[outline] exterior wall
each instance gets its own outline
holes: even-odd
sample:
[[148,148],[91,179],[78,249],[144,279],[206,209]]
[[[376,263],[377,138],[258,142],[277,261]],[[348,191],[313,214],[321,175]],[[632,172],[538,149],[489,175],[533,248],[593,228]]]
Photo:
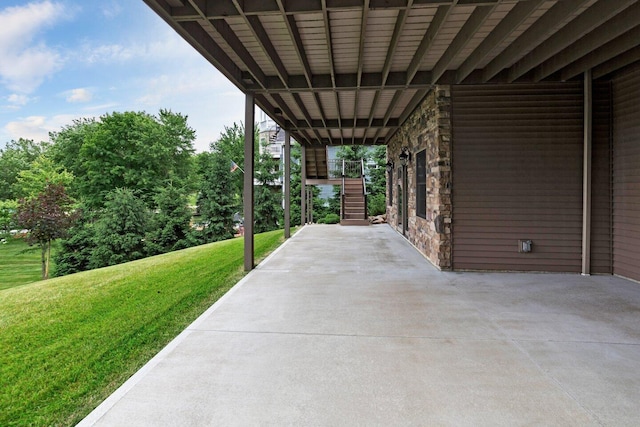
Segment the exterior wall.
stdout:
[[612,232],[611,209],[612,188],[611,181],[612,172],[611,145],[611,82],[593,82],[593,112],[592,165],[591,248],[591,259],[590,265],[592,274],[612,274]]
[[[395,166],[391,174],[393,182],[393,200],[389,200],[389,195],[387,190],[387,207],[388,223],[399,232],[403,232],[402,227],[398,226],[398,186],[402,184],[397,173],[400,167],[399,157],[402,147],[408,147],[412,157],[407,167],[407,178],[408,188],[402,190],[408,199],[408,227],[406,238],[437,267],[444,270],[451,270],[451,215],[452,211],[451,188],[451,123],[450,119],[451,103],[449,86],[437,86],[427,96],[410,117],[389,141],[387,151],[388,160],[393,162]],[[427,209],[426,219],[416,216],[416,153],[427,149],[427,193],[426,197]]]
[[640,281],[640,121],[640,63],[637,63],[618,73],[612,80],[613,92],[613,242],[613,273],[625,277]]
[[[582,259],[582,191],[583,133],[583,90],[581,82],[528,84],[457,86],[452,89],[453,139],[453,268],[457,270],[476,270],[580,272]],[[519,241],[532,240],[532,251],[519,251]]]

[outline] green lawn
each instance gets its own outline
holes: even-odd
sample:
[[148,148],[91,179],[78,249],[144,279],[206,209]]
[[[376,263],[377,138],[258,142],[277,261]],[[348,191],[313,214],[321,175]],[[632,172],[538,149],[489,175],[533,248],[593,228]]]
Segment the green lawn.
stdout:
[[7,244],[0,244],[0,290],[40,280],[41,276],[41,254],[39,246],[28,246],[24,240],[11,237],[5,237]]
[[[73,426],[79,421],[239,280],[243,275],[243,239],[232,239],[119,265],[29,284],[0,291],[0,426],[53,425]],[[255,236],[256,259],[260,259],[273,250],[284,240],[282,230]]]

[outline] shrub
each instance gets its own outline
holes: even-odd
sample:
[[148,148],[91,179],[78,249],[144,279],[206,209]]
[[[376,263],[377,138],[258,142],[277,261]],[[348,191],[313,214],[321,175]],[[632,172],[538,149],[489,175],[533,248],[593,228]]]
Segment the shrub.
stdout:
[[323,224],[335,224],[340,222],[340,216],[334,213],[329,213],[323,218],[318,221],[318,223]]
[[379,194],[368,197],[368,215],[373,216],[382,215],[386,213],[386,198],[384,194]]

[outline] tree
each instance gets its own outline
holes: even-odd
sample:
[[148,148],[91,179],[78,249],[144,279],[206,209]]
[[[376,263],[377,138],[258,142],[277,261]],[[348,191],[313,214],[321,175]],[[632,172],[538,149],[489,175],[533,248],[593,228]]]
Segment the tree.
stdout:
[[280,191],[281,187],[274,185],[280,176],[278,169],[278,162],[264,148],[258,156],[255,173],[254,198],[255,206],[254,219],[255,219],[254,232],[260,233],[277,229],[279,220],[282,216],[281,193]]
[[192,214],[191,210],[187,206],[187,199],[178,189],[172,186],[168,186],[160,190],[155,198],[156,204],[156,212],[152,218],[150,228],[146,238],[147,247],[147,251],[149,255],[159,254],[186,248],[196,244],[196,240],[192,234],[190,225]]
[[17,141],[12,141],[7,144],[5,148],[0,149],[0,184],[0,200],[6,200],[11,199],[16,200],[25,196],[18,193],[14,186],[21,171],[28,169],[34,160],[47,151],[48,146],[45,142],[36,143],[32,140],[24,139],[20,139]]
[[291,148],[290,177],[290,227],[301,225],[301,151],[299,143],[294,143]]
[[20,200],[16,214],[17,224],[29,230],[26,239],[29,244],[39,244],[41,248],[42,278],[47,279],[49,275],[49,269],[52,241],[65,235],[66,231],[72,226],[77,216],[72,210],[74,201],[67,195],[63,185],[50,183],[46,186],[44,190],[33,198]]
[[23,197],[32,197],[42,192],[48,183],[63,185],[66,189],[71,184],[74,176],[63,167],[55,164],[52,159],[41,153],[29,166],[29,168],[22,170],[18,173],[17,179],[14,185],[16,194],[20,194]]
[[[297,143],[291,146],[291,156],[292,160],[290,166],[291,170],[290,217],[290,226],[301,225],[301,146]],[[311,188],[313,199],[314,218],[319,219],[332,211],[324,206],[325,201],[319,197],[321,192],[317,186],[307,186]],[[337,213],[340,212],[339,207]]]
[[236,198],[232,191],[232,175],[240,171],[231,172],[231,160],[218,152],[211,152],[201,158],[201,162],[204,169],[202,183],[197,202],[202,228],[200,235],[203,242],[209,242],[227,239],[234,236],[234,222],[233,217],[237,207]]
[[18,201],[14,200],[0,200],[0,236],[4,233],[8,233],[15,225],[15,221],[14,217],[18,207]]
[[[210,144],[210,149],[212,153],[217,153],[228,159],[229,163],[234,162],[241,167],[243,167],[244,161],[244,142],[245,128],[242,122],[238,124],[234,122],[232,126],[225,126],[223,131],[217,141]],[[238,195],[239,200],[243,192],[243,175],[239,173],[231,176],[230,184],[230,188],[233,193]]]
[[148,211],[143,201],[135,195],[131,189],[118,188],[108,193],[106,197],[105,207],[94,227],[95,232],[94,236],[95,248],[92,253],[88,268],[97,268],[135,260],[145,257],[145,235],[147,231],[148,219]]
[[374,148],[371,152],[371,159],[373,162],[373,167],[368,167],[367,172],[369,179],[367,186],[368,193],[367,204],[368,214],[371,216],[386,214],[386,146],[382,145]]
[[56,267],[55,272],[56,277],[88,270],[92,253],[95,248],[94,233],[94,225],[89,211],[78,208],[79,215],[78,219],[73,226],[68,231],[67,236],[60,240],[58,249],[54,257]]
[[78,178],[74,182],[73,188],[76,194],[82,198],[89,208],[98,209],[104,206],[107,194],[117,188],[128,188],[137,192],[150,209],[153,205],[153,198],[157,190],[169,184],[188,190],[192,188],[193,154],[193,142],[196,134],[187,124],[187,117],[162,109],[157,117],[141,112],[112,113],[102,116],[99,121],[88,120],[78,121],[51,136],[55,146],[52,151],[53,159],[63,165]]
[[356,145],[350,145],[348,146],[343,146],[337,151],[336,156],[339,159],[350,161],[359,161],[362,159],[366,161],[370,159],[370,149],[368,146]]

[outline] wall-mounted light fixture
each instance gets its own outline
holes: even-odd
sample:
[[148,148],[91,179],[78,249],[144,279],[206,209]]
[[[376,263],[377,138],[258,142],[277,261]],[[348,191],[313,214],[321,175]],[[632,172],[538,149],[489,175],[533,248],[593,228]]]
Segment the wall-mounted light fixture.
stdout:
[[402,147],[401,152],[399,156],[400,163],[404,166],[408,164],[411,160],[411,154],[408,147]]
[[390,173],[391,172],[393,171],[394,167],[394,163],[392,161],[388,161],[386,164],[386,171]]

